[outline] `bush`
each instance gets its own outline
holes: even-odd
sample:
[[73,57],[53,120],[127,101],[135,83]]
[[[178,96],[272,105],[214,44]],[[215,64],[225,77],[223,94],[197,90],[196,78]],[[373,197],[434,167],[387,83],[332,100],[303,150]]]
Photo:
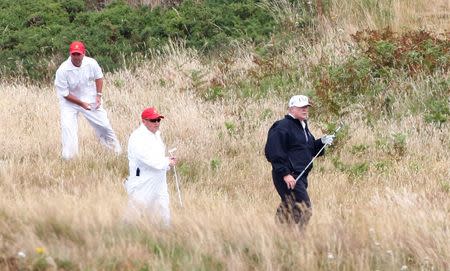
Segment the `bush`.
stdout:
[[359,47],[365,56],[372,60],[376,69],[385,69],[390,68],[405,72],[412,76],[422,73],[431,74],[438,70],[448,70],[450,66],[450,42],[447,36],[439,38],[426,31],[412,31],[401,34],[395,33],[388,29],[379,31],[358,31],[353,37]]
[[428,110],[427,111],[425,115],[425,121],[430,123],[432,122],[437,123],[441,125],[447,121],[450,117],[450,110],[449,103],[443,99],[441,100],[437,100],[431,99],[427,101],[426,105]]
[[188,0],[182,2],[177,8],[164,8],[132,7],[122,0],[114,1],[100,11],[88,9],[86,2],[79,0],[23,0],[21,5],[17,5],[13,0],[3,0],[1,4],[0,27],[3,31],[0,40],[0,73],[4,76],[26,76],[34,80],[51,80],[58,64],[67,57],[68,46],[72,40],[80,40],[86,43],[88,55],[96,58],[105,71],[117,70],[125,65],[134,65],[134,59],[140,60],[147,55],[149,48],[159,49],[171,39],[185,40],[188,47],[210,52],[217,50],[235,40],[248,41],[258,43],[267,39],[275,28],[275,24],[267,9],[263,8],[257,0],[233,1],[221,1],[217,0],[199,1]]
[[423,31],[408,32],[400,35],[387,29],[379,31],[365,31],[357,32],[353,37],[360,51],[351,56],[344,63],[336,64],[322,63],[317,66],[314,79],[316,93],[322,105],[327,109],[337,115],[341,114],[341,109],[358,101],[360,97],[374,96],[391,84],[394,78],[425,76],[433,75],[437,72],[447,73],[450,65],[450,44],[449,39],[445,37],[441,38],[435,37],[430,33]]

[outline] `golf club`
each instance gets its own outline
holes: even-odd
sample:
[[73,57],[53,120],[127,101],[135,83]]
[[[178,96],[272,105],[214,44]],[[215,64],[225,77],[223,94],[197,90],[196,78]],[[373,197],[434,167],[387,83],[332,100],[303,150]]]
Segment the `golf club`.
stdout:
[[[173,168],[175,177],[176,186],[178,194],[180,206],[183,207],[182,198],[181,199],[181,194],[179,186],[178,176],[176,171],[176,167],[174,164]],[[173,156],[173,152],[177,150],[177,148],[173,148],[169,150],[168,151],[171,156]]]
[[[313,158],[307,165],[305,168],[299,175],[295,180],[297,182],[309,167],[322,151],[325,147],[329,145],[330,144],[324,144],[324,145],[317,153]],[[341,128],[342,128],[343,124],[341,123],[337,129],[336,129],[332,135],[334,138],[336,134]]]

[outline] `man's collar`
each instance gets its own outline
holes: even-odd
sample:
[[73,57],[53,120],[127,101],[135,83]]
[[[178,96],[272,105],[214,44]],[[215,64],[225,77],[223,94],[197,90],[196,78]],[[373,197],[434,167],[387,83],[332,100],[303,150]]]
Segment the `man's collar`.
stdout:
[[154,135],[155,136],[160,134],[161,133],[159,129],[155,132],[150,131],[142,122],[141,125],[142,129],[143,129],[148,133],[151,135]]
[[300,120],[295,118],[292,114],[288,113],[286,116],[286,118],[291,119],[295,121],[297,121],[301,123],[304,123],[305,126],[307,126],[307,120],[303,120],[303,121]]

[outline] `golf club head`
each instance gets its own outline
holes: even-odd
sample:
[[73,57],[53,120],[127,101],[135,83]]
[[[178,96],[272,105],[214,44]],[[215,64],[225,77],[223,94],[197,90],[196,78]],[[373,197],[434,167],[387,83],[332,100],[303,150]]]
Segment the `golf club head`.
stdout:
[[334,131],[334,135],[336,135],[339,130],[343,128],[344,124],[342,121],[339,121],[338,124],[338,128]]

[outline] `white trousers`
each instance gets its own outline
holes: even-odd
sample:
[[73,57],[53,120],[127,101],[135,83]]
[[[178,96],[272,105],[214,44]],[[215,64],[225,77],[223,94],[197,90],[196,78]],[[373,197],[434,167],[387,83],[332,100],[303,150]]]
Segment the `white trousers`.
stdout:
[[114,132],[108,119],[106,111],[101,107],[97,109],[90,110],[84,110],[82,107],[74,105],[61,105],[61,127],[62,149],[62,157],[67,160],[75,157],[78,153],[78,114],[80,113],[84,115],[84,116],[95,131],[96,135],[104,146],[108,147],[118,154],[120,154],[122,150],[119,142]]
[[171,219],[170,215],[169,198],[168,196],[157,199],[150,202],[144,202],[131,196],[129,199],[127,209],[126,209],[124,218],[126,223],[132,224],[138,220],[143,219],[155,225],[160,225],[165,227],[169,227]]
[[159,176],[152,176],[144,172],[143,176],[137,177],[133,176],[128,178],[124,184],[124,185],[129,197],[128,206],[125,215],[125,222],[132,223],[141,217],[153,224],[161,224],[166,227],[170,226],[171,216],[170,218],[169,196],[164,170],[164,175]]

